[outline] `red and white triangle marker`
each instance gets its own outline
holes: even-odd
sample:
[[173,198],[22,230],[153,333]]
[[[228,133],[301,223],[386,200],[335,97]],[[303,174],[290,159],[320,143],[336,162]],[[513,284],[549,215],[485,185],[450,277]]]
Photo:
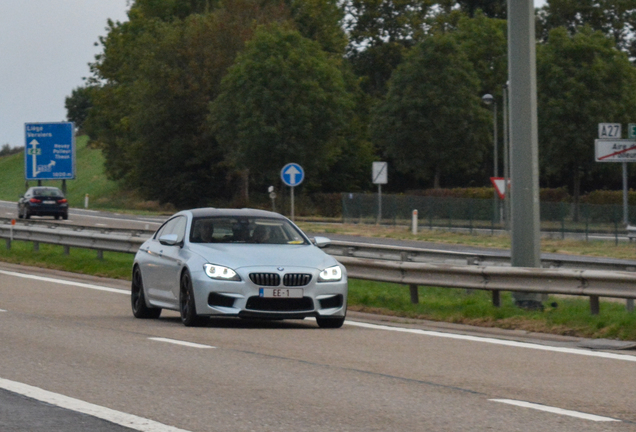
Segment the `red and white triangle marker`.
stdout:
[[[500,199],[504,200],[505,198],[506,193],[505,180],[503,177],[490,177],[490,180],[494,187]],[[510,186],[510,180],[507,181],[508,187],[509,188]]]

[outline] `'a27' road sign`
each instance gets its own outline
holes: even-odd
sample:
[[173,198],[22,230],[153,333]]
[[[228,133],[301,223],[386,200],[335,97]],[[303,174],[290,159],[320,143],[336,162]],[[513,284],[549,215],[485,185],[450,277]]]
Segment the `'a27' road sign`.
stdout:
[[62,180],[75,178],[75,153],[74,124],[69,122],[59,123],[25,123],[25,180]]
[[282,168],[281,173],[281,178],[284,184],[288,186],[293,187],[297,186],[303,182],[304,178],[304,171],[302,167],[298,164],[294,163],[288,163]]

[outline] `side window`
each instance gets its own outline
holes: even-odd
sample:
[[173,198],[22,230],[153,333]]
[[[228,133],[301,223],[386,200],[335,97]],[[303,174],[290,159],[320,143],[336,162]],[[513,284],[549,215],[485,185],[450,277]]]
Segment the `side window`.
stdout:
[[166,222],[158,231],[155,238],[157,240],[161,237],[168,234],[175,234],[178,236],[177,241],[180,242],[182,241],[185,235],[186,221],[186,217],[180,216],[172,219]]
[[184,217],[179,217],[175,219],[176,222],[173,227],[170,233],[173,234],[177,234],[178,238],[177,240],[178,242],[182,242],[185,236],[186,225],[187,219]]
[[164,235],[166,235],[172,233],[172,230],[177,221],[177,218],[168,221],[158,230],[156,235],[155,238],[157,240]]

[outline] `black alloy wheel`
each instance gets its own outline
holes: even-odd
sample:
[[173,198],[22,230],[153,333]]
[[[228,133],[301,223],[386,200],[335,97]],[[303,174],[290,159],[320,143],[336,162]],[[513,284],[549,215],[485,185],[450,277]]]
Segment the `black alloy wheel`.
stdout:
[[139,266],[134,266],[131,289],[131,303],[133,315],[137,318],[144,319],[152,319],[157,318],[161,315],[162,308],[151,308],[146,305],[143,283],[141,272]]
[[191,276],[188,270],[185,270],[181,277],[179,302],[181,319],[183,324],[188,327],[192,327],[200,325],[202,321],[201,317],[197,315],[192,283]]

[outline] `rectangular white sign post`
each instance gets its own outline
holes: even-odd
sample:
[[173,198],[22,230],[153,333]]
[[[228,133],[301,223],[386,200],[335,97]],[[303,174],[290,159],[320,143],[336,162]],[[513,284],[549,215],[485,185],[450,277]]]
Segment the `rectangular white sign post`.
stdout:
[[[627,162],[632,162],[636,161],[636,140],[634,136],[635,129],[631,123],[628,128],[628,132],[631,139],[620,139],[620,126],[619,131],[618,139],[599,139],[595,140],[595,160],[598,162],[618,162],[622,163],[623,190],[623,223],[628,226],[628,192],[627,169]],[[601,128],[602,125],[609,125],[602,123],[599,126],[599,138],[602,131],[607,132],[611,128]]]
[[388,162],[372,162],[372,183],[378,185],[378,207],[377,224],[379,225],[381,221],[382,213],[382,208],[381,185],[388,183]]

